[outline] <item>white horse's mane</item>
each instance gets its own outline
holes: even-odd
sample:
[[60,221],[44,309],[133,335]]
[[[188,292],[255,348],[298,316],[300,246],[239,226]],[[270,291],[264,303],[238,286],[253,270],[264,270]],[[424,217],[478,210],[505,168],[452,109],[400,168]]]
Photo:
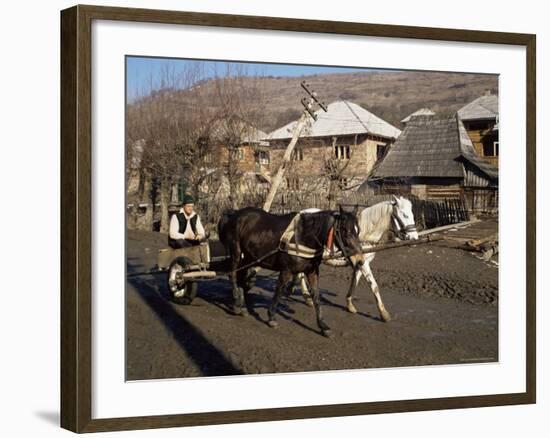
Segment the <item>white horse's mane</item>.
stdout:
[[[374,244],[379,242],[382,238],[385,232],[390,229],[393,206],[392,201],[382,201],[361,211],[358,218],[360,230],[359,239],[363,242],[372,243]],[[394,199],[400,209],[411,209],[411,203],[408,199],[401,197]]]
[[358,219],[360,231],[359,239],[363,242],[376,243],[380,241],[386,231],[390,228],[392,211],[393,207],[391,201],[383,201],[361,211]]
[[[382,201],[361,211],[358,216],[359,227],[360,229],[359,238],[361,242],[376,244],[381,240],[384,235],[391,227],[391,220],[393,209],[393,205],[392,201]],[[400,196],[396,201],[400,207],[406,207],[410,208],[411,204],[409,200]],[[309,208],[301,211],[301,213],[313,213],[321,210],[317,208]]]

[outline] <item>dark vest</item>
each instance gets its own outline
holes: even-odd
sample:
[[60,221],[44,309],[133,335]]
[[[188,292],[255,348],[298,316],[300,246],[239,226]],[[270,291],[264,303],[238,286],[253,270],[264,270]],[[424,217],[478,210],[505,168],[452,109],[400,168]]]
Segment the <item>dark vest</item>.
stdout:
[[[187,225],[187,219],[183,213],[181,212],[180,212],[176,214],[178,219],[179,225],[179,233],[183,234],[185,232]],[[190,222],[191,228],[193,232],[195,235],[197,234],[196,225],[198,217],[197,213],[194,216],[190,218]]]

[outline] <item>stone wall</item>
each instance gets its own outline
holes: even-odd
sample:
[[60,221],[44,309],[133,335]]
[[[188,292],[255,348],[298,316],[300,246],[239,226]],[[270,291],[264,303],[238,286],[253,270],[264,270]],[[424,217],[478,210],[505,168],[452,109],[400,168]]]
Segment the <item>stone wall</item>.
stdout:
[[[355,182],[364,180],[376,162],[378,153],[383,151],[378,149],[388,147],[389,140],[365,135],[349,136],[307,139],[299,140],[293,157],[288,167],[285,181],[287,190],[301,190],[303,185],[313,185],[327,186],[320,179],[328,180],[328,176],[338,174],[345,178],[348,186]],[[275,174],[281,163],[287,146],[288,141],[273,142],[269,150],[271,175]]]

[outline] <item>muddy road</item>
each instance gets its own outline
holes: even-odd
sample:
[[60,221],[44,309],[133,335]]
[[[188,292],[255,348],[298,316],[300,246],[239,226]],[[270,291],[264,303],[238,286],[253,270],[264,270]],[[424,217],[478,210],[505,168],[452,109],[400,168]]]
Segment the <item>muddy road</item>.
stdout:
[[[366,282],[362,280],[357,290],[355,303],[359,312],[353,316],[345,310],[345,296],[349,283],[351,269],[322,266],[320,281],[323,310],[334,335],[331,340],[320,336],[313,311],[298,293],[280,303],[279,329],[267,327],[267,309],[276,283],[277,273],[261,270],[250,296],[253,307],[251,315],[245,317],[231,315],[231,287],[226,279],[200,282],[197,297],[189,307],[169,302],[164,275],[132,277],[127,279],[126,302],[126,320],[127,328],[126,361],[127,380],[186,377],[408,366],[498,361],[498,265],[496,260],[484,261],[450,243],[441,241],[414,247],[403,247],[379,252],[371,266],[384,301],[393,318],[390,322],[384,324],[379,318],[375,302]],[[158,233],[128,231],[127,258],[128,272],[144,271],[155,264],[157,250],[166,246],[166,236]]]

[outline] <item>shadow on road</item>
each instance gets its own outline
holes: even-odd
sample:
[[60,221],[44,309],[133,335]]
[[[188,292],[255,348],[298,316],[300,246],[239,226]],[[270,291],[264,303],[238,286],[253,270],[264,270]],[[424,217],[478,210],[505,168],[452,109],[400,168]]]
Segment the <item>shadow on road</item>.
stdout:
[[[173,304],[168,301],[167,291],[165,287],[161,285],[165,275],[158,275],[153,278],[151,276],[129,277],[126,281],[133,286],[143,300],[151,309],[162,323],[170,330],[174,338],[205,376],[236,375],[245,374],[238,368],[217,348],[191,323],[174,309]],[[134,258],[128,258],[127,265],[128,272],[136,272],[144,267],[136,263]]]
[[[265,309],[266,313],[271,302],[277,281],[272,275],[257,275],[255,283],[255,287],[246,295],[247,309],[250,316],[254,318],[259,322],[263,324],[267,324],[267,312],[263,318],[258,311],[260,309]],[[204,282],[200,286],[199,292],[201,299],[217,307],[230,315],[234,315],[232,308],[233,302],[231,287],[228,280],[220,279],[219,280]],[[318,334],[320,331],[310,327],[292,316],[297,312],[289,305],[295,303],[306,305],[303,300],[292,298],[282,298],[279,303],[277,312],[280,317],[314,333]]]

